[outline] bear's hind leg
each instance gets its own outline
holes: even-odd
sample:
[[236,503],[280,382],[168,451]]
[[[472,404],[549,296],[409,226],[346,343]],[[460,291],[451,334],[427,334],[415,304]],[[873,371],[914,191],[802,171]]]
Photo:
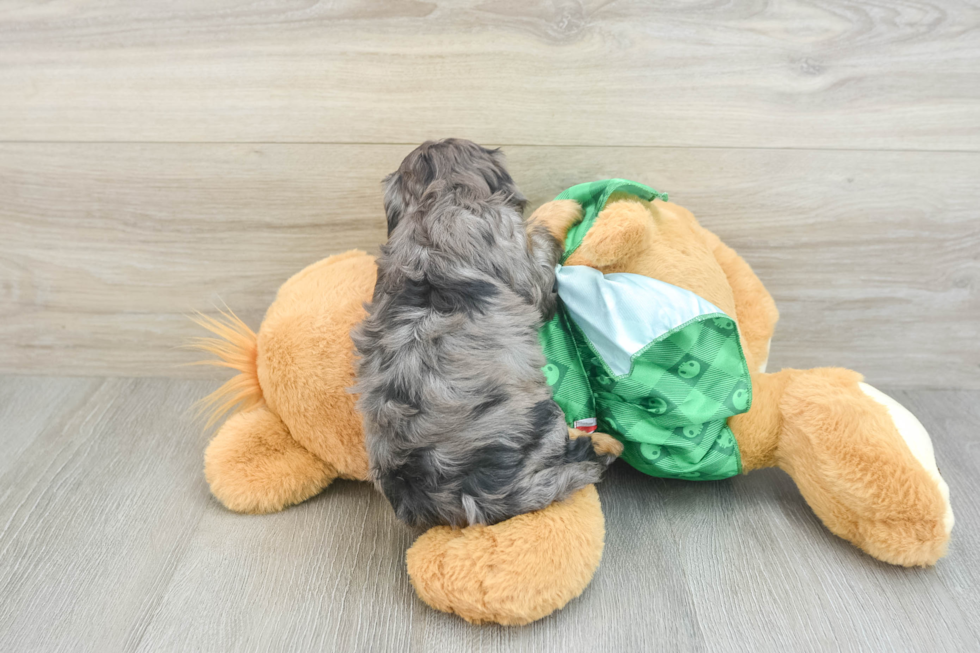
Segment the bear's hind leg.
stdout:
[[934,464],[928,434],[911,414],[885,395],[860,382],[860,376],[848,370],[826,368],[806,371],[789,384],[780,401],[783,426],[777,456],[780,466],[792,475],[805,499],[830,530],[882,561],[905,566],[932,566],[945,552],[953,521],[946,486]]
[[212,492],[227,508],[236,512],[257,514],[275,512],[310,498],[324,489],[337,475],[336,470],[296,442],[281,419],[263,404],[253,409],[235,414],[220,428],[208,447],[205,456],[205,473]]

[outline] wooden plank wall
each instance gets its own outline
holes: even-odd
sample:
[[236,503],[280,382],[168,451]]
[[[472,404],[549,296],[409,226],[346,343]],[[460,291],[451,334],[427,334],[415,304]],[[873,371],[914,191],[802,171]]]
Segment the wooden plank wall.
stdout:
[[851,2],[645,3],[395,2],[391,0],[242,4],[229,1],[160,3],[81,0],[50,3],[16,2],[0,11],[0,372],[79,375],[192,376],[210,372],[179,366],[195,357],[174,347],[197,332],[184,315],[226,303],[255,327],[282,280],[317,259],[352,247],[374,250],[384,237],[379,181],[415,144],[427,138],[454,135],[504,147],[516,179],[535,205],[578,181],[611,176],[631,177],[668,191],[749,260],[774,294],[783,314],[771,358],[776,367],[839,364],[862,370],[872,382],[887,385],[980,388],[980,9],[959,1],[888,5]]

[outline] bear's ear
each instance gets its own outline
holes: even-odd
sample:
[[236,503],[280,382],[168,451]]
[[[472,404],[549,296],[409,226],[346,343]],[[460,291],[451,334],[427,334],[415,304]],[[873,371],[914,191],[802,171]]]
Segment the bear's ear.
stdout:
[[633,198],[609,202],[598,216],[579,247],[567,261],[568,265],[584,265],[601,269],[612,267],[629,267],[629,262],[646,249],[647,236],[651,229],[653,218],[645,204]]

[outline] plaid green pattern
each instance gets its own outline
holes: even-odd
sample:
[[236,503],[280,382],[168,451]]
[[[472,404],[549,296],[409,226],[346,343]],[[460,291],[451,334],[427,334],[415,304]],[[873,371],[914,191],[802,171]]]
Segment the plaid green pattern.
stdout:
[[[570,425],[592,418],[598,419],[598,429],[614,436],[624,444],[623,459],[642,472],[659,477],[705,480],[726,479],[742,471],[736,439],[727,425],[727,417],[747,411],[752,399],[751,381],[735,322],[723,313],[704,314],[665,333],[633,355],[630,373],[616,377],[568,313],[560,305],[557,315],[539,331],[547,363],[542,370]],[[611,180],[579,185],[562,193],[557,199],[575,199],[584,205],[585,220],[569,233],[565,252],[572,253],[612,193],[623,190],[647,200],[664,196],[646,186],[624,180]]]
[[579,344],[574,337],[575,333],[580,332],[566,311],[559,308],[554,318],[543,326],[539,332],[547,363],[543,370],[547,382],[552,388],[554,398],[563,410],[569,425],[575,426],[578,421],[597,418],[597,411],[592,387],[579,354]]

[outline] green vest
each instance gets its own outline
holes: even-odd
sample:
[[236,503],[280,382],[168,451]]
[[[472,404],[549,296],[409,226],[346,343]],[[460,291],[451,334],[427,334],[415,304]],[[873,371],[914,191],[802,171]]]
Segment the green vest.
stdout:
[[[726,419],[750,409],[752,394],[751,381],[735,320],[696,294],[661,281],[633,274],[604,274],[583,266],[557,267],[558,310],[554,318],[542,327],[539,334],[548,364],[542,370],[569,425],[587,431],[599,430],[615,437],[625,445],[622,458],[638,470],[656,477],[708,480],[726,479],[741,472],[741,461],[737,444]],[[579,245],[613,192],[627,192],[647,201],[668,197],[642,184],[619,178],[577,185],[561,193],[556,199],[574,199],[583,206],[584,221],[569,230],[563,263]]]

